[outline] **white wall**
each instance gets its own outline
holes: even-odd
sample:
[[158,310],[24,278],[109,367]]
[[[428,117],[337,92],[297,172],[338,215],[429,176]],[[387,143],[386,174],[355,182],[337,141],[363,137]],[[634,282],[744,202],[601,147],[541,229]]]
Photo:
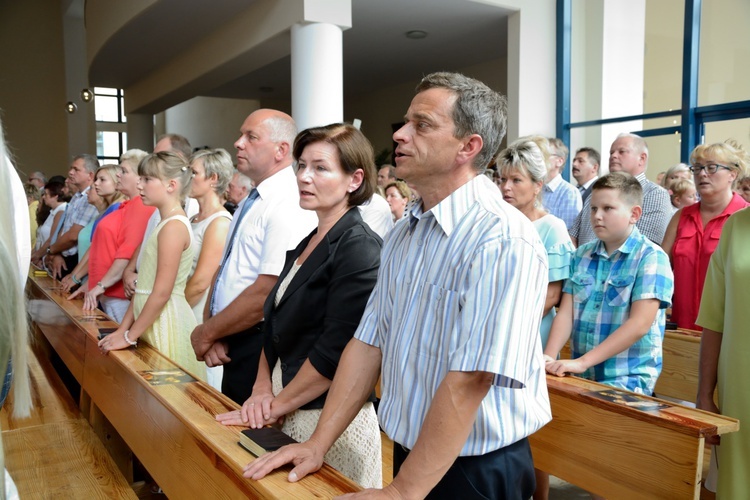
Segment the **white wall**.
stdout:
[[162,120],[157,114],[155,132],[156,136],[166,133],[177,133],[186,137],[194,148],[206,146],[213,148],[225,148],[233,157],[235,149],[233,145],[239,136],[239,129],[246,117],[260,107],[258,101],[208,97],[196,97],[166,110],[163,114],[163,131],[160,127]]
[[[372,143],[376,154],[385,148],[392,149],[392,124],[402,122],[403,118],[414,95],[414,90],[419,81],[415,80],[393,86],[382,88],[372,93],[345,100],[345,119],[348,123],[357,118],[362,120],[362,131]],[[478,79],[486,84],[491,88],[506,94],[507,63],[506,59],[497,59],[459,69],[458,71],[468,76]]]

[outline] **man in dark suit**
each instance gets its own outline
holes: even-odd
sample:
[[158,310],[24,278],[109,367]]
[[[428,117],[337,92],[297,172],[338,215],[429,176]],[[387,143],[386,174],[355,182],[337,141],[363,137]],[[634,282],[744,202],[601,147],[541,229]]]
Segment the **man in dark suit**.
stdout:
[[587,147],[583,147],[578,149],[573,160],[572,174],[578,184],[578,188],[581,194],[583,203],[585,203],[591,193],[591,187],[599,175],[600,161],[600,155],[598,151],[593,148]]

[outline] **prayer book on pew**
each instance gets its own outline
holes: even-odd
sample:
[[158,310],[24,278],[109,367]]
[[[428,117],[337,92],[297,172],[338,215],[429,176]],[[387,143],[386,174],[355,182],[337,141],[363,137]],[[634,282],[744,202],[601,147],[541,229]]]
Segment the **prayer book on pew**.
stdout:
[[275,427],[264,427],[260,429],[246,429],[241,431],[239,444],[244,448],[257,457],[261,456],[267,452],[274,451],[285,445],[297,443],[298,442]]

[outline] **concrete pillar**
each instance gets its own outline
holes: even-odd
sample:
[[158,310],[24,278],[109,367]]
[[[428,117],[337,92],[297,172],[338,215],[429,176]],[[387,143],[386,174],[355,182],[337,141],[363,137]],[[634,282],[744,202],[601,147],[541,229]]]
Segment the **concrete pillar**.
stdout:
[[299,130],[343,121],[343,44],[342,30],[338,25],[319,22],[307,23],[303,22],[292,25],[291,32],[292,113]]

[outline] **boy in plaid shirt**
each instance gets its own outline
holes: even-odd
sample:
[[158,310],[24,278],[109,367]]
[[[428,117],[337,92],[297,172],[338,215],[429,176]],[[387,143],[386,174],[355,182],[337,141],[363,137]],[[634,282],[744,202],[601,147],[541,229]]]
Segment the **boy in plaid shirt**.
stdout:
[[[592,186],[591,203],[591,223],[597,239],[579,247],[571,263],[571,278],[566,281],[558,314],[553,323],[545,352],[546,372],[560,376],[570,373],[630,391],[651,395],[662,367],[662,346],[665,324],[665,309],[670,306],[673,292],[673,276],[668,257],[660,247],[643,236],[635,226],[642,213],[642,187],[635,178],[625,172],[616,172],[598,179]],[[557,360],[558,352],[570,337],[572,360]]]

